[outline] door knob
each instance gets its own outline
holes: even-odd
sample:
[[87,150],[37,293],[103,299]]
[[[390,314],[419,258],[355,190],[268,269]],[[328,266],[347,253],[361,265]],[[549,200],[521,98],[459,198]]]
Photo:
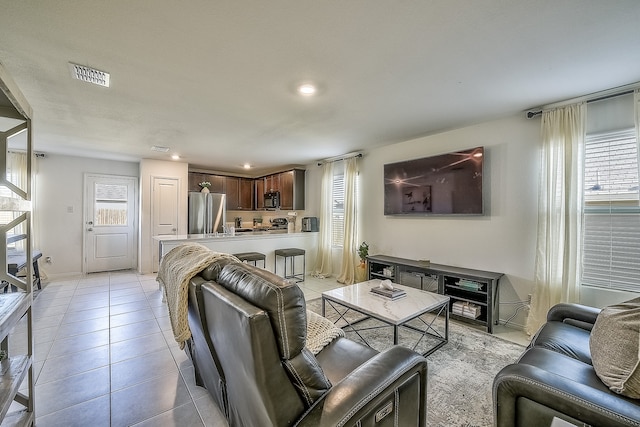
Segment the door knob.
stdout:
[[92,229],[91,227],[86,230],[88,231],[93,231],[93,227]]

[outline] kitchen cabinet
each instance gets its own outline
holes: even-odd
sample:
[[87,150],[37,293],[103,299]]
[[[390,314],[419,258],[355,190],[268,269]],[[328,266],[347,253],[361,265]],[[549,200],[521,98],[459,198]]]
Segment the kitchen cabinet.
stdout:
[[227,196],[227,210],[253,210],[253,179],[234,177],[227,176],[225,182],[225,188]]
[[188,174],[188,191],[199,191],[202,189],[199,185],[200,182],[206,181],[205,174],[202,173],[190,172]]
[[[470,269],[382,255],[367,256],[369,279],[388,279],[393,282],[435,292],[435,283],[437,280],[437,293],[449,296],[451,301],[449,307],[450,315],[455,319],[474,324],[484,326],[489,333],[493,333],[493,326],[498,323],[499,315],[498,310],[499,306],[498,283],[503,274],[494,272]],[[477,311],[477,315],[470,316],[461,314],[455,309],[460,306],[474,307]]]
[[295,169],[294,170],[283,172],[280,175],[281,209],[286,210],[305,210],[305,170]]
[[225,176],[209,174],[197,172],[189,172],[188,184],[189,186],[189,191],[201,191],[202,187],[199,186],[200,182],[211,182],[211,187],[209,187],[210,192],[215,193],[226,193],[225,183]]
[[265,182],[265,192],[277,191],[281,191],[281,174],[275,174],[267,176],[264,178]]
[[260,178],[255,180],[255,210],[264,210],[265,208],[264,204],[265,184],[265,178]]

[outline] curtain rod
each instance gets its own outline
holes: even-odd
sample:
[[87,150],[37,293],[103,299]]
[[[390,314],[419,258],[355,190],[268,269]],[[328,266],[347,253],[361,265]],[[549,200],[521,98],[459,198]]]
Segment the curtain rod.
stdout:
[[640,83],[636,83],[627,85],[579,97],[539,107],[540,110],[535,109],[526,113],[526,117],[530,119],[542,114],[543,111],[579,102],[584,102],[589,103],[603,100],[619,96],[633,93],[636,89],[640,88]]
[[363,157],[363,153],[352,153],[341,156],[335,157],[334,157],[326,159],[322,161],[318,161],[317,165],[320,166],[325,163],[331,163],[344,160],[351,158],[359,158]]

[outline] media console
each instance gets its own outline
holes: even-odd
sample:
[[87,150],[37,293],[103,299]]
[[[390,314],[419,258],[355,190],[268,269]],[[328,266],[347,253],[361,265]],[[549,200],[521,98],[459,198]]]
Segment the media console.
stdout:
[[[389,279],[393,282],[404,285],[449,296],[451,300],[449,310],[452,318],[475,324],[484,326],[489,333],[493,333],[493,325],[497,324],[499,318],[498,314],[498,283],[503,274],[494,272],[463,268],[383,255],[367,256],[368,270],[368,279]],[[458,309],[464,306],[468,308],[463,316]]]

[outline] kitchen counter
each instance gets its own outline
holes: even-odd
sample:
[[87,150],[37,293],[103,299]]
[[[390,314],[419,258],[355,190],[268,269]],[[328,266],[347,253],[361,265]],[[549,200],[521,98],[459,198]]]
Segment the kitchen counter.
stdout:
[[[159,242],[159,252],[160,258],[174,248],[184,243],[195,242],[203,245],[214,251],[226,253],[259,252],[266,254],[266,269],[273,272],[275,260],[274,250],[285,248],[298,248],[306,250],[306,274],[313,272],[317,250],[317,232],[296,232],[290,233],[284,229],[280,230],[257,231],[237,233],[235,235],[213,234],[170,235],[153,236],[153,239]],[[283,258],[278,258],[278,272],[280,276],[284,270]],[[302,265],[300,259],[300,263],[296,262],[296,266]]]

